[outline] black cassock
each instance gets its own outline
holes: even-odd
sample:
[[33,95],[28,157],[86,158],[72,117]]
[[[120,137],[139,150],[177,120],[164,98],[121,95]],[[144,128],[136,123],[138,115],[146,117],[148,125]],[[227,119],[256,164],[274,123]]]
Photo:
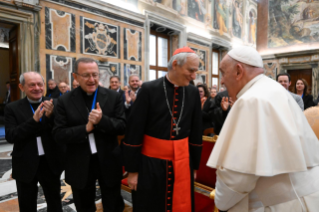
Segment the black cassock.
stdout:
[[[127,172],[138,172],[139,176],[138,180],[137,191],[133,193],[133,208],[134,212],[163,212],[172,211],[172,201],[174,177],[173,167],[171,161],[154,158],[146,156],[141,153],[143,142],[143,136],[146,135],[160,139],[171,140],[176,140],[188,137],[189,141],[190,168],[192,196],[192,211],[194,211],[193,185],[194,181],[193,176],[193,170],[199,167],[202,145],[202,120],[201,103],[198,90],[195,86],[191,85],[185,87],[185,98],[184,107],[179,125],[180,130],[177,135],[172,117],[169,111],[165,96],[163,84],[163,77],[154,81],[144,83],[138,94],[133,106],[128,122],[128,127],[126,135],[126,140],[123,144],[125,168]],[[168,101],[176,121],[178,122],[182,107],[183,97],[183,87],[176,87],[165,78]]]

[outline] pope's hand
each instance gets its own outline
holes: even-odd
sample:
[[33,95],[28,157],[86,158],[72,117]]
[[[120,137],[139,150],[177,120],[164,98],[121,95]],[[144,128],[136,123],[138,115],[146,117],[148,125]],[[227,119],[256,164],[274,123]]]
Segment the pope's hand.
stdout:
[[229,107],[230,104],[229,101],[228,97],[223,97],[221,103],[221,107],[223,111],[227,111]]
[[46,100],[45,102],[44,100],[44,106],[43,110],[45,111],[45,116],[49,118],[53,113],[54,106],[53,103],[53,99],[49,100],[51,101]]
[[97,109],[94,109],[90,112],[88,120],[94,125],[97,125],[100,121],[102,117],[102,111],[100,107],[99,103],[96,104]]
[[34,113],[33,119],[37,122],[39,122],[43,115],[44,111],[43,109],[44,103],[42,102],[38,107],[36,111]]
[[131,189],[136,191],[137,190],[138,178],[138,172],[133,172],[135,173],[130,172],[128,175],[127,181],[129,186]]

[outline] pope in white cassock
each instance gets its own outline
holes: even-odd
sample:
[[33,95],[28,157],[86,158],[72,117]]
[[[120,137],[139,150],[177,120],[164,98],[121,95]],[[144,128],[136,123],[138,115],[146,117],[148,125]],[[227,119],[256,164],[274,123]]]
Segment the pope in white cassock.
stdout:
[[240,47],[230,51],[221,62],[220,69],[222,76],[221,83],[226,85],[230,98],[237,99],[229,113],[207,164],[210,167],[217,168],[217,175],[215,203],[218,208],[230,212],[319,212],[319,142],[298,105],[289,92],[278,83],[264,75],[262,58],[256,50],[250,47]]

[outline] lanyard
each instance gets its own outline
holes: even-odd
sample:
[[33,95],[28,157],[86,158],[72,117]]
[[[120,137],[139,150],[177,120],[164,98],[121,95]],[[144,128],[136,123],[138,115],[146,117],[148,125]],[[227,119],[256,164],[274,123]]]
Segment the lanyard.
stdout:
[[98,88],[97,88],[95,92],[93,101],[91,109],[91,111],[95,108],[96,100]]
[[[30,102],[30,106],[34,115],[35,112]],[[42,116],[40,119],[40,123],[42,120]],[[41,104],[41,103],[40,102],[40,104]],[[41,108],[41,110],[42,110],[42,109]]]
[[302,97],[303,99],[304,94],[303,92]]
[[47,97],[51,97],[52,94],[51,94]]

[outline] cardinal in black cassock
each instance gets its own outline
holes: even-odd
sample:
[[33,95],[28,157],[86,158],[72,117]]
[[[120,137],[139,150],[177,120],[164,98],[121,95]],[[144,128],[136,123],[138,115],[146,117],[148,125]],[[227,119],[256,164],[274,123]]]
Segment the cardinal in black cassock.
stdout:
[[175,51],[172,58],[169,63],[167,75],[154,81],[144,83],[138,94],[130,115],[128,122],[128,128],[126,136],[126,141],[123,143],[125,168],[129,174],[128,179],[129,186],[132,188],[133,202],[133,208],[134,212],[194,212],[194,199],[193,195],[194,179],[194,170],[198,169],[200,161],[202,145],[202,119],[201,104],[198,90],[195,86],[188,84],[191,80],[195,79],[199,64],[198,56],[188,46]]

